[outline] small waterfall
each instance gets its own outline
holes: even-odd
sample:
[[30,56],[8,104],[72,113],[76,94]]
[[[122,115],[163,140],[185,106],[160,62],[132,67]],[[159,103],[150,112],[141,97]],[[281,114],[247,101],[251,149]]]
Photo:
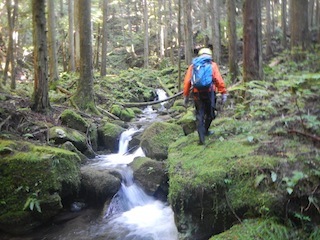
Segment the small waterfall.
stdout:
[[[163,100],[169,97],[167,95],[166,93],[163,89],[156,89],[156,92],[159,100]],[[164,101],[166,102],[161,102],[161,109],[160,109],[161,111],[165,110],[165,104],[168,102]]]
[[131,140],[133,134],[139,130],[130,129],[122,133],[119,143],[119,153],[102,156],[97,164],[101,167],[116,168],[122,175],[123,181],[120,190],[113,198],[105,214],[105,224],[97,230],[97,236],[101,239],[128,240],[178,240],[178,232],[174,220],[174,214],[171,208],[168,204],[155,199],[155,198],[146,194],[134,181],[131,168],[126,166],[138,156],[145,156],[141,148],[138,148],[134,153],[126,155],[129,141]]

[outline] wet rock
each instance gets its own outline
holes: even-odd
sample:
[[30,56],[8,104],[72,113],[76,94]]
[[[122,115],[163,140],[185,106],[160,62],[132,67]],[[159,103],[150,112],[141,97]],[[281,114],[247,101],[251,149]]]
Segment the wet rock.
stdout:
[[110,150],[112,152],[116,152],[118,151],[119,139],[121,134],[125,129],[122,127],[116,124],[107,122],[98,128],[98,141],[99,141],[98,145],[102,147],[104,149]]
[[156,192],[159,191],[162,186],[166,185],[167,180],[165,164],[162,162],[157,161],[146,157],[138,157],[134,159],[134,161],[128,165],[132,168],[135,181],[150,195],[155,195]]
[[148,157],[152,159],[159,160],[163,160],[167,158],[168,154],[168,149],[169,145],[175,141],[180,137],[184,135],[182,128],[179,125],[170,123],[162,122],[155,122],[149,126],[143,133],[141,140],[141,147],[146,155]]
[[102,169],[92,166],[83,166],[81,169],[81,195],[84,195],[84,197],[89,203],[98,204],[103,204],[107,199],[112,197],[120,189],[121,183],[121,175],[112,170],[108,169]]
[[76,130],[69,128],[58,126],[56,126],[49,129],[49,140],[53,142],[58,145],[64,143],[68,141],[72,143],[79,151],[84,152],[87,150],[86,138],[85,134]]

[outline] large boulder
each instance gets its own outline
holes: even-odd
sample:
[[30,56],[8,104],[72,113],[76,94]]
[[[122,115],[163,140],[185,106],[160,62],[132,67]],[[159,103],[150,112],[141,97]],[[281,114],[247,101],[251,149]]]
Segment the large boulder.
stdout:
[[147,194],[155,196],[155,195],[164,193],[166,196],[167,190],[167,182],[166,167],[164,162],[157,161],[146,157],[136,157],[129,165],[133,171],[133,175],[136,182],[144,189]]
[[98,134],[99,144],[101,148],[108,150],[112,152],[116,152],[118,151],[119,143],[119,139],[122,132],[126,129],[116,124],[108,122],[105,123],[103,123],[103,125],[98,128]]
[[81,168],[81,195],[83,195],[87,202],[100,205],[104,203],[107,199],[113,197],[117,193],[121,186],[121,175],[113,170],[108,169],[104,169],[97,167],[88,165]]
[[67,109],[62,112],[60,116],[61,122],[62,125],[79,131],[85,134],[89,140],[88,143],[93,150],[95,151],[97,150],[98,140],[97,128],[96,124],[93,123],[86,120],[80,115],[74,111],[69,109]]
[[186,136],[187,135],[193,133],[196,129],[196,119],[194,113],[191,111],[187,111],[177,122],[177,124],[181,125]]
[[140,145],[144,152],[146,156],[152,159],[159,160],[163,160],[167,158],[169,145],[174,142],[179,138],[184,135],[182,128],[177,124],[162,122],[154,122],[148,127],[144,131],[142,136]]
[[87,121],[74,111],[70,109],[67,109],[62,112],[60,116],[61,122],[61,124],[79,131],[86,133],[87,130],[89,126],[89,124]]
[[46,222],[54,216],[59,213],[63,206],[63,199],[70,198],[78,193],[80,185],[80,159],[77,154],[66,150],[50,147],[39,146],[24,142],[0,140],[0,218],[0,229],[6,232],[17,234],[25,233]]
[[49,129],[49,140],[58,145],[62,144],[66,142],[71,142],[80,152],[84,153],[87,149],[86,139],[86,135],[83,133],[71,128],[60,126],[55,126]]

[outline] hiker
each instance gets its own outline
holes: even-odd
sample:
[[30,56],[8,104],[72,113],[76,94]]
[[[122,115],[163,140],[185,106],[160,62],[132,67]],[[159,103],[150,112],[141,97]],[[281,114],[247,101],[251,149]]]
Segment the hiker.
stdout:
[[220,92],[222,95],[222,103],[225,103],[227,99],[227,93],[224,81],[221,76],[217,63],[212,61],[212,53],[211,49],[207,48],[201,48],[198,53],[198,57],[194,58],[185,75],[184,82],[184,91],[183,89],[184,103],[185,107],[187,107],[189,99],[189,94],[192,89],[192,91],[196,114],[196,121],[197,129],[199,137],[199,144],[202,145],[205,143],[205,136],[211,135],[213,132],[209,131],[209,128],[213,119],[215,119],[215,114],[216,92]]

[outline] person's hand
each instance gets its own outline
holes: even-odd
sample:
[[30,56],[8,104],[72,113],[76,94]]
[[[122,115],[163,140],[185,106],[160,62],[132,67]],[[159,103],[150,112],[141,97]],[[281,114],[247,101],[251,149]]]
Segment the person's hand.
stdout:
[[188,106],[189,98],[188,97],[184,97],[184,102],[183,103],[186,108]]
[[222,94],[222,102],[224,105],[227,100],[227,94]]

